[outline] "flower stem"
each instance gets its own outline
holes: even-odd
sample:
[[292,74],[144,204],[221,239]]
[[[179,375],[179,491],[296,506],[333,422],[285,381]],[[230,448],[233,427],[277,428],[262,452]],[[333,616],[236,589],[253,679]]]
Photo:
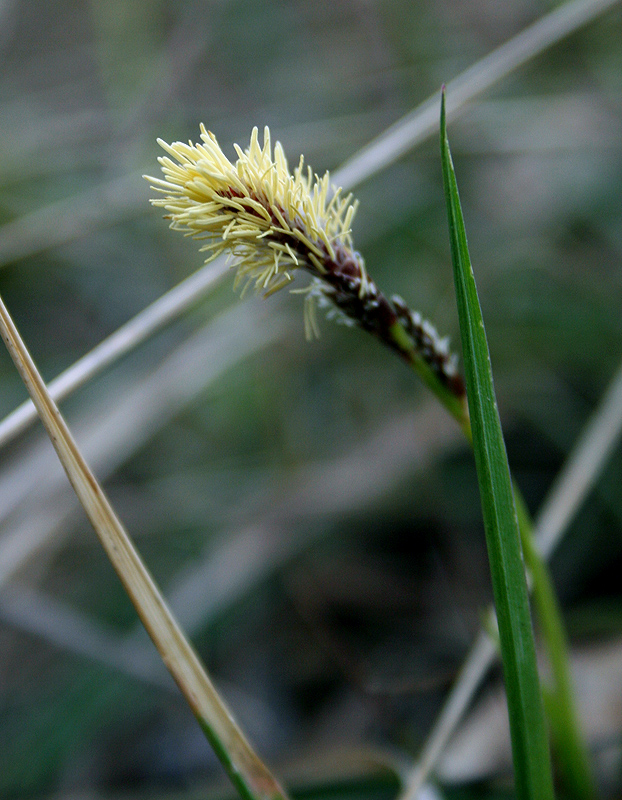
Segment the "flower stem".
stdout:
[[554,746],[559,762],[560,771],[571,796],[578,799],[585,800],[596,797],[596,791],[587,749],[581,731],[575,700],[569,658],[567,639],[559,606],[548,567],[535,545],[532,522],[521,493],[514,483],[514,493],[524,558],[531,578],[533,598],[543,638],[546,644],[552,679],[553,689],[544,692],[545,708],[549,719]]
[[423,382],[435,395],[459,424],[469,442],[472,443],[472,438],[466,394],[457,394],[453,392],[442,382],[426,360],[418,353],[411,338],[400,322],[396,321],[389,327],[389,333],[398,350]]
[[[533,535],[533,526],[530,515],[519,488],[513,480],[513,488],[524,560],[529,574],[534,603],[551,671],[553,689],[546,693],[545,706],[561,773],[572,797],[582,800],[590,800],[596,796],[595,787],[586,746],[581,733],[572,684],[568,644],[560,608],[555,593],[549,569],[536,547]],[[458,423],[470,445],[474,445],[466,399],[453,393],[439,380],[437,375],[415,350],[411,339],[400,323],[396,322],[391,328],[391,333],[396,344],[419,377],[436,396]]]

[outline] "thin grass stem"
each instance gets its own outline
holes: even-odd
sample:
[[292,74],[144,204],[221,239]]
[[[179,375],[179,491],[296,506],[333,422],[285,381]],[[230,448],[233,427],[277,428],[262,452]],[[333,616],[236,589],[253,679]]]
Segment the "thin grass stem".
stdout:
[[619,445],[622,434],[622,367],[621,363],[604,394],[599,405],[590,418],[555,481],[537,516],[536,525],[536,541],[540,552],[547,560],[555,550],[561,538],[588,494],[594,486],[608,459]]
[[163,660],[180,689],[236,789],[244,800],[285,800],[286,795],[268,769],[253,750],[214,687],[196,653],[180,628],[141,558],[80,451],[56,405],[51,398],[4,304],[0,299],[0,332],[10,354],[28,390],[68,477],[125,589]]
[[514,493],[523,553],[530,578],[532,594],[537,617],[550,666],[552,685],[551,689],[544,688],[544,699],[554,747],[563,781],[571,797],[581,800],[589,800],[596,797],[596,789],[586,745],[581,733],[570,666],[569,648],[561,612],[549,570],[545,560],[538,551],[534,541],[531,519],[521,494],[515,484]]
[[456,420],[467,437],[471,442],[471,435],[468,408],[465,394],[458,395],[451,391],[441,380],[417,351],[411,338],[400,323],[396,322],[390,330],[393,340],[401,351],[407,355],[407,359],[413,370],[427,387],[431,390],[441,403]]
[[[51,382],[47,388],[54,401],[58,403],[128,353],[137,347],[196,303],[210,291],[214,284],[227,272],[223,258],[216,262],[204,266],[161,297],[118,329]],[[8,415],[0,423],[0,449],[30,427],[37,420],[38,415],[32,400],[27,400]]]
[[[619,441],[622,434],[622,364],[620,364],[599,405],[592,415],[544,501],[535,521],[533,541],[544,561],[551,558],[572,520],[582,505]],[[471,703],[475,694],[498,655],[497,647],[483,629],[472,646],[453,687],[420,752],[418,761],[408,777],[404,800],[416,800],[420,790],[433,771]]]
[[[561,5],[488,54],[469,68],[447,83],[447,118],[452,119],[459,109],[524,64],[567,36],[573,33],[617,4],[620,0],[574,0]],[[438,130],[438,97],[434,94],[387,129],[343,164],[332,176],[335,184],[349,190],[392,164],[414,147],[427,139]]]

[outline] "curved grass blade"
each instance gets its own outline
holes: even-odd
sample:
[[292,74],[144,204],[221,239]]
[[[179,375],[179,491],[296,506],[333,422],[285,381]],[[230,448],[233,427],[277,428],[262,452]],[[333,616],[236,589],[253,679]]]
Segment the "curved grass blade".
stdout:
[[40,376],[6,308],[0,298],[0,333],[30,395],[68,477],[125,589],[170,673],[178,685],[205,734],[243,800],[286,800],[286,796],[276,780],[253,750],[212,683],[192,646],[183,633],[95,477],[86,463],[72,435]]
[[443,90],[441,110],[441,155],[450,233],[451,249],[473,441],[498,625],[508,706],[517,795],[520,799],[547,800],[553,797],[552,773],[537,666],[527,587],[511,480],[495,396],[486,336],[467,244],[457,185],[446,132],[445,101]]

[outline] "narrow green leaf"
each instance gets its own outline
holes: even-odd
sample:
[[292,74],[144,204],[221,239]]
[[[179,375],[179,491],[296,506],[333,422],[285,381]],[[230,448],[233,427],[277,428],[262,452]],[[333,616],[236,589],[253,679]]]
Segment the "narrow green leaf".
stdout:
[[441,108],[441,157],[449,223],[452,258],[474,448],[498,624],[509,715],[517,797],[533,800],[547,800],[553,797],[552,774],[536,660],[535,647],[519,533],[510,475],[494,391],[492,372],[485,331],[469,254],[457,185],[446,132],[444,90]]
[[582,735],[580,721],[575,701],[570,665],[568,644],[561,613],[547,565],[535,545],[530,518],[522,496],[515,485],[514,494],[525,563],[531,578],[533,603],[550,667],[550,687],[544,687],[543,697],[553,750],[561,778],[570,798],[577,800],[593,800],[597,795],[587,747]]

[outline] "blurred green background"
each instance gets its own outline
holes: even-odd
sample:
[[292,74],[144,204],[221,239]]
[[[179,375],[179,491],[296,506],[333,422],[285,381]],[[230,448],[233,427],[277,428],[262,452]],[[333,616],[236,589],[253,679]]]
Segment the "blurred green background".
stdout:
[[[238,299],[227,275],[207,299],[62,404],[69,422],[150,566],[258,749],[283,774],[303,763],[317,781],[363,763],[371,748],[393,764],[408,764],[427,734],[480,623],[490,592],[474,467],[458,430],[404,366],[364,333],[322,321],[320,341],[305,342],[300,296]],[[141,173],[157,174],[157,138],[196,141],[203,121],[232,158],[234,141],[246,147],[252,127],[268,125],[295,165],[301,152],[318,173],[333,169],[438,88],[554,7],[547,1],[297,0],[4,1],[0,7],[0,291],[46,379],[53,377],[202,264],[196,243],[170,232]],[[449,127],[512,467],[534,513],[622,359],[622,13],[618,7],[533,60],[467,107]],[[194,791],[221,776],[198,727],[164,673],[82,512],[76,506],[38,426],[0,454],[0,795],[5,798]],[[608,786],[618,788],[621,691],[622,458],[617,451],[560,547],[552,566],[574,645],[581,650],[600,694],[586,696],[592,746],[606,765]],[[438,148],[435,137],[356,189],[360,204],[353,235],[371,274],[385,294],[398,293],[458,342]],[[0,416],[10,412],[26,394],[7,355],[0,358]],[[508,774],[503,757],[486,769],[473,757],[474,774],[455,772],[455,780]]]

